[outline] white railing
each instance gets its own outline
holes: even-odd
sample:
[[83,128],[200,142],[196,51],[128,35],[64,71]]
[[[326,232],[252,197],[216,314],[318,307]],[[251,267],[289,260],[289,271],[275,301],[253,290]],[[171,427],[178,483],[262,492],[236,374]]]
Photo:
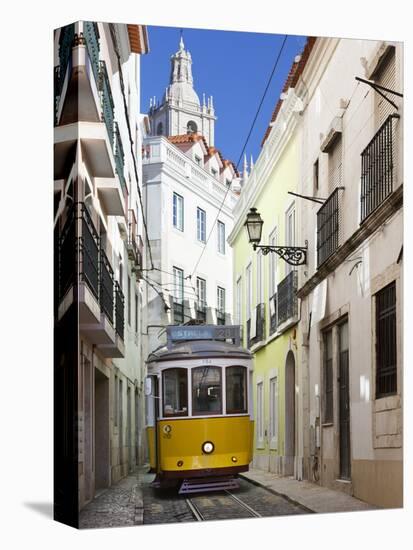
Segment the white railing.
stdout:
[[[195,165],[194,161],[169,142],[163,137],[149,138],[143,146],[142,160],[144,165],[152,163],[167,163],[176,171],[183,176],[192,180],[196,184],[206,190],[219,201],[221,202],[227,191],[226,184],[219,181],[202,167]],[[229,191],[225,202],[227,207],[233,209],[239,198]]]

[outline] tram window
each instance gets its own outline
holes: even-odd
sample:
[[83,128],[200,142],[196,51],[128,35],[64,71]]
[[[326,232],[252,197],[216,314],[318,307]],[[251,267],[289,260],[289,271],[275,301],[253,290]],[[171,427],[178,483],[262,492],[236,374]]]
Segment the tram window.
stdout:
[[163,371],[163,416],[188,416],[188,392],[187,369],[179,368],[174,369],[167,369]]
[[222,379],[221,368],[208,366],[206,367],[199,367],[192,369],[192,415],[209,414],[222,414]]
[[226,409],[227,414],[242,413],[247,413],[247,370],[245,367],[235,366],[226,368]]

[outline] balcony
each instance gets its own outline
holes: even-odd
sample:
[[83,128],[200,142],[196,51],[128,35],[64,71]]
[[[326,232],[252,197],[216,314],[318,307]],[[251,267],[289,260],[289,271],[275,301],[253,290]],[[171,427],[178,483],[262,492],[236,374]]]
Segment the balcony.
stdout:
[[78,302],[79,320],[79,330],[91,343],[96,345],[105,357],[124,357],[124,345],[117,336],[121,331],[123,339],[123,331],[118,326],[121,313],[119,309],[119,300],[116,304],[116,312],[114,316],[116,296],[113,275],[113,270],[104,251],[100,246],[100,239],[92,218],[91,214],[83,203],[78,203],[69,209],[59,240],[58,251],[58,321],[62,318],[72,304]]
[[277,317],[277,330],[284,330],[297,321],[298,307],[298,301],[296,293],[297,291],[297,271],[292,270],[277,286],[277,296],[278,300]]
[[225,325],[225,311],[218,309],[216,311],[217,321],[217,325]]
[[184,306],[183,301],[178,302],[174,300],[173,303],[173,320],[174,324],[182,324],[184,321]]
[[[248,346],[249,348],[258,343],[264,340],[265,334],[265,306],[262,302],[256,306],[255,311],[253,315],[251,320],[249,320],[249,326],[247,323]],[[251,323],[255,322],[255,330],[251,330]]]
[[369,217],[385,200],[393,191],[395,172],[394,168],[396,159],[395,140],[395,124],[400,115],[392,114],[387,119],[361,154],[361,223]]
[[75,37],[75,24],[71,24],[61,28],[59,43],[59,65],[55,66],[54,71],[54,85],[55,113],[55,123],[57,123],[60,99],[63,94],[65,83],[67,84],[67,80],[66,76],[69,68],[71,65],[71,55]]
[[277,293],[275,293],[270,299],[269,303],[270,321],[269,333],[271,335],[275,333],[277,329]]
[[116,169],[116,172],[118,176],[124,196],[127,197],[127,190],[126,183],[124,175],[124,152],[119,130],[117,122],[114,122],[114,153]]
[[338,186],[317,212],[317,266],[318,268],[338,249],[339,245],[340,217],[341,215],[339,191],[343,188]]
[[137,223],[134,209],[128,209],[128,222],[127,247],[128,256],[134,265],[133,266],[134,271],[140,271],[143,266],[142,259],[143,261],[143,242],[141,237],[137,233]]
[[110,84],[106,65],[105,61],[101,60],[99,62],[99,77],[98,81],[102,112],[101,111],[102,122],[105,123],[112,150],[114,145],[114,104]]
[[206,323],[207,312],[207,308],[205,303],[196,303],[196,320],[202,323]]

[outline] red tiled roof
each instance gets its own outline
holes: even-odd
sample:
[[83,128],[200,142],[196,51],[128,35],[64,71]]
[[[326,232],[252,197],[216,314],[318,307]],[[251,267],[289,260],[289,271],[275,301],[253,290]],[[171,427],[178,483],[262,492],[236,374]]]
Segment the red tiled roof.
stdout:
[[145,25],[134,25],[128,24],[127,27],[130,45],[132,53],[145,54],[149,52],[149,47],[148,40],[147,29]]
[[[282,92],[287,93],[290,88],[294,88],[297,84],[298,80],[304,69],[316,40],[316,37],[308,37],[307,41],[303,50],[300,56],[300,60],[297,62],[293,62],[283,88]],[[280,98],[276,105],[272,114],[271,121],[272,123],[276,120],[282,104],[282,100]],[[263,146],[271,131],[271,126],[268,126],[261,143],[261,147]]]
[[168,136],[168,140],[172,143],[177,145],[187,143],[195,143],[202,140],[203,143],[207,152],[206,156],[204,157],[209,158],[216,154],[218,154],[224,168],[231,164],[237,177],[239,177],[239,174],[234,163],[230,160],[224,159],[220,150],[213,146],[208,146],[203,134],[194,133],[192,134],[188,134]]
[[199,134],[185,134],[181,135],[178,135],[168,136],[168,140],[172,143],[176,144],[191,143],[195,143],[199,141],[202,141],[206,150],[208,151],[208,146],[206,141],[203,135]]

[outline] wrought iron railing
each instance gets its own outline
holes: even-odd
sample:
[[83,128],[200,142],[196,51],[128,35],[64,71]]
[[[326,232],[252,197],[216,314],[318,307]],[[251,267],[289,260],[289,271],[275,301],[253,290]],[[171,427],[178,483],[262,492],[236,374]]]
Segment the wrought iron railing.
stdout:
[[297,305],[298,301],[296,293],[297,291],[297,271],[292,270],[278,285],[277,288],[278,306],[277,311],[278,317],[277,322],[279,326],[285,322],[297,316],[298,309]]
[[197,303],[196,306],[196,319],[204,323],[206,322],[206,305],[202,303]]
[[395,122],[400,116],[396,114],[391,114],[380,128],[361,154],[361,223],[393,192],[395,153]]
[[114,104],[109,81],[106,65],[105,61],[101,60],[99,62],[99,88],[102,110],[102,118],[105,123],[112,148],[114,144]]
[[338,186],[317,212],[317,267],[321,266],[337,249],[339,245],[340,218],[339,205],[339,193],[342,188]]
[[54,68],[54,88],[55,110],[55,123],[57,122],[56,118],[59,100],[61,95],[66,74],[68,66],[71,61],[71,54],[75,36],[75,28],[74,23],[61,28],[59,40],[59,65]]
[[251,332],[251,319],[248,319],[246,325],[246,344],[249,349],[251,346],[252,345],[250,336]]
[[220,325],[225,325],[225,311],[218,309],[216,310],[217,320],[217,324]]
[[116,172],[119,178],[123,193],[125,194],[126,188],[126,184],[124,174],[124,152],[119,130],[118,124],[116,121],[114,124],[114,152],[116,168]]
[[[252,345],[262,341],[265,335],[265,304],[261,303],[256,306],[256,313],[255,318],[256,320],[255,335],[253,338],[249,338],[249,344]],[[250,335],[250,329],[249,332]]]
[[182,324],[184,321],[184,306],[183,302],[178,302],[174,301],[173,304],[173,313],[174,323],[177,324]]
[[92,69],[97,85],[99,82],[99,35],[98,26],[96,22],[85,21],[83,24],[83,34],[86,42],[86,46]]
[[79,236],[80,264],[80,278],[87,283],[94,295],[99,299],[99,236],[95,228],[90,215],[86,207],[83,203],[80,203],[80,215],[82,220],[81,229],[81,236]]
[[58,291],[59,301],[63,298],[66,292],[75,281],[76,275],[76,253],[75,208],[73,204],[67,214],[67,218],[59,238],[58,261],[58,267],[59,271],[58,278]]
[[109,320],[113,323],[114,303],[114,280],[113,271],[105,252],[102,247],[100,250],[100,302],[101,310],[105,313]]
[[277,325],[277,293],[275,293],[270,299],[270,324],[269,331],[272,335],[275,331],[276,333]]
[[124,298],[122,290],[118,282],[116,281],[114,286],[115,292],[115,331],[123,341],[124,339]]

